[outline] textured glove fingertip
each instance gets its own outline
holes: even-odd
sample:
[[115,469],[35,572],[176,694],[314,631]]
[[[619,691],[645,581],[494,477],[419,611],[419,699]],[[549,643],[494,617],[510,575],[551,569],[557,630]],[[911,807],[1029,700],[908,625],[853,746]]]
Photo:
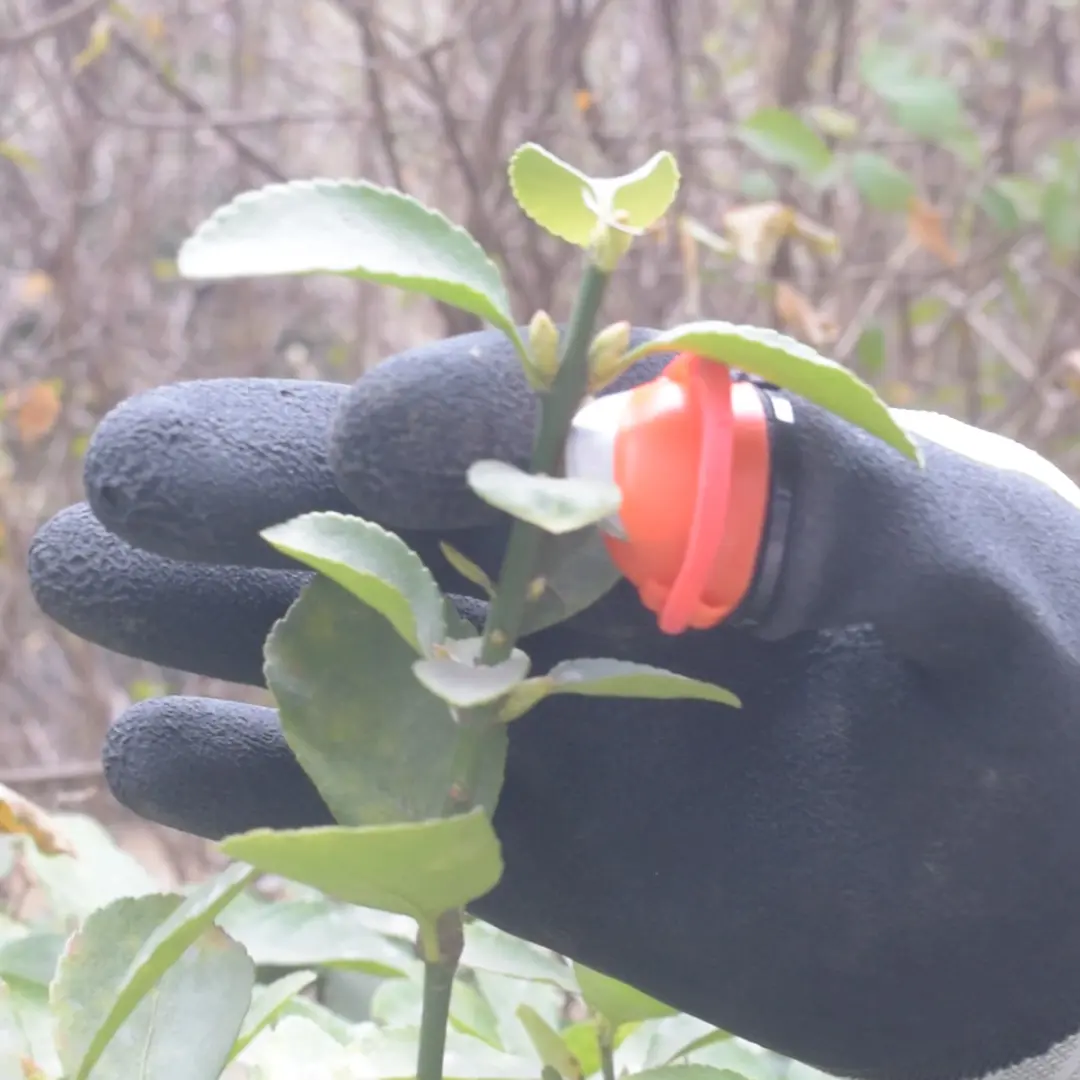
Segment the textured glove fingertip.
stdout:
[[102,757],[106,780],[112,793],[120,803],[143,818],[194,835],[213,839],[257,828],[284,829],[333,824],[329,810],[287,746],[275,710],[249,704],[205,698],[180,696],[141,701],[124,712],[108,733]]

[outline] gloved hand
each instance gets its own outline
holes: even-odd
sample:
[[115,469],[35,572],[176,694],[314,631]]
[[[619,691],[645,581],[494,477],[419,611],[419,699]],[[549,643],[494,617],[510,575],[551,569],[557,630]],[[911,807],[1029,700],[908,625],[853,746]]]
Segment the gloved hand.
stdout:
[[[759,583],[755,617],[669,638],[626,585],[591,611],[525,641],[538,672],[564,658],[605,654],[655,664],[730,687],[744,699],[741,712],[703,704],[553,697],[512,726],[506,784],[495,822],[505,848],[506,876],[473,910],[502,928],[567,954],[751,1040],[840,1075],[897,1080],[952,1080],[980,1075],[1045,1052],[1080,1028],[1080,496],[1059,474],[1028,475],[1018,450],[995,466],[922,437],[927,471],[801,399],[790,399],[793,423],[773,422],[774,489],[770,528],[784,548],[774,581]],[[356,512],[399,532],[431,564],[445,589],[462,588],[436,551],[444,538],[495,573],[506,529],[465,487],[464,469],[480,456],[527,464],[535,405],[503,337],[484,333],[437,343],[386,361],[352,387],[278,380],[215,380],[169,386],[128,400],[102,421],[85,463],[89,504],[69,508],[40,529],[29,559],[34,591],[44,611],[77,634],[120,653],[246,685],[262,684],[262,640],[309,578],[258,538],[259,529],[317,508]],[[175,697],[135,704],[112,729],[105,752],[107,780],[119,800],[146,818],[210,838],[261,826],[296,827],[328,822],[327,810],[290,755],[271,710],[223,701]],[[935,440],[972,442],[982,456],[1002,445],[958,425],[938,424]],[[629,382],[654,377],[662,357],[631,372]]]

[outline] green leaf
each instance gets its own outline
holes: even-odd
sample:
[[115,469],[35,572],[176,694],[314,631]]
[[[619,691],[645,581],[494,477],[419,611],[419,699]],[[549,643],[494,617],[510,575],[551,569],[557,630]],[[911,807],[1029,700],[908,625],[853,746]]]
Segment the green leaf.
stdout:
[[820,355],[808,346],[771,330],[716,322],[698,322],[665,331],[632,351],[635,360],[655,352],[688,351],[759,376],[820,406],[880,439],[920,464],[922,454],[873,389],[844,367]]
[[345,1075],[337,1070],[345,1056],[345,1047],[316,1021],[305,1015],[287,1015],[271,1029],[263,1032],[245,1049],[242,1060],[247,1071],[238,1075],[253,1080],[296,1080],[301,1077]]
[[1055,180],[1048,184],[1044,190],[1041,207],[1042,224],[1051,248],[1055,255],[1061,258],[1068,257],[1080,251],[1080,197],[1063,180]]
[[445,559],[461,576],[475,585],[490,599],[495,593],[495,585],[483,569],[451,545],[445,542],[440,542],[439,547]]
[[596,1019],[591,1018],[573,1024],[561,1031],[561,1037],[580,1064],[586,1078],[600,1072],[602,1066],[599,1043],[599,1024]]
[[461,961],[462,967],[535,983],[548,983],[567,992],[575,992],[578,988],[571,969],[559,956],[477,920],[465,928],[465,946]]
[[854,137],[859,132],[859,121],[857,117],[847,112],[825,105],[810,107],[809,114],[819,129],[827,135],[837,139],[848,139]]
[[623,176],[612,178],[590,178],[538,145],[530,143],[522,146],[512,156],[509,167],[510,182],[515,198],[528,217],[554,235],[580,247],[589,247],[601,220],[598,208],[604,215],[620,210],[626,214],[626,225],[632,229],[646,229],[662,217],[673,203],[679,184],[679,171],[671,153],[659,152],[640,168]]
[[[364,1025],[349,1046],[347,1059],[357,1074],[369,1080],[416,1080],[416,1048],[419,1034],[417,1029],[380,1030],[373,1025]],[[535,1058],[524,1058],[502,1052],[452,1027],[447,1033],[446,1048],[443,1065],[443,1080],[536,1080],[537,1070]],[[351,1076],[355,1073],[345,1069],[341,1075]]]
[[459,908],[490,891],[498,883],[503,867],[499,842],[484,811],[479,808],[469,813],[444,819],[364,828],[330,827],[288,831],[259,830],[224,839],[220,846],[229,856],[245,860],[265,872],[277,874],[311,886],[348,903],[409,915],[418,921],[426,941],[433,941],[435,919],[443,912]]
[[865,51],[860,62],[860,71],[864,82],[891,107],[893,118],[898,125],[917,137],[939,142],[952,140],[964,134],[969,127],[961,99],[955,87],[942,78],[920,72],[915,54],[889,47],[875,46]]
[[[14,983],[10,985],[0,978],[0,1078],[6,1079],[2,1070],[8,1061],[6,1041],[19,1049],[14,1063],[19,1066],[20,1058],[26,1056],[48,1077],[59,1076],[62,1068],[56,1049],[54,1036],[55,1020],[50,1005],[47,990],[28,983]],[[21,1067],[17,1075],[18,1080],[30,1080],[22,1074]]]
[[496,665],[482,665],[478,663],[483,639],[476,637],[449,643],[445,647],[448,655],[432,659],[424,659],[414,662],[413,669],[416,677],[426,689],[455,708],[467,709],[498,700],[528,676],[530,661],[528,655],[516,648],[508,659]]
[[504,1050],[500,1040],[498,1028],[498,1019],[491,1005],[479,991],[467,982],[458,979],[454,982],[450,1008],[450,1021],[456,1030],[480,1040],[497,1050]]
[[598,222],[597,213],[585,202],[592,188],[587,176],[538,145],[529,143],[518,148],[509,161],[509,179],[515,199],[529,218],[555,236],[579,247],[588,247]]
[[262,536],[276,549],[323,574],[384,616],[404,639],[418,651],[425,655],[446,636],[443,597],[430,572],[419,557],[399,537],[364,519],[331,512],[307,514],[263,531]]
[[1031,177],[1015,175],[1007,175],[996,178],[990,187],[993,191],[1008,201],[1017,217],[1024,223],[1031,224],[1039,221],[1043,192],[1043,185]]
[[0,978],[9,983],[16,981],[27,982],[42,988],[48,988],[65,945],[65,937],[57,933],[39,931],[5,943],[0,949]]
[[[266,644],[266,677],[279,708],[283,731],[291,749],[322,795],[337,822],[347,826],[422,820],[439,816],[452,780],[452,761],[459,730],[448,707],[419,683],[411,669],[417,655],[399,635],[388,632],[381,616],[329,580],[316,577],[273,630]],[[492,743],[475,799],[493,809],[502,783],[505,743]]]
[[513,319],[509,297],[496,265],[467,232],[409,196],[364,182],[319,179],[276,184],[242,194],[208,218],[182,246],[176,262],[181,277],[203,280],[288,275],[324,272],[342,274],[419,293],[476,315],[507,334],[523,358],[527,352]]
[[602,1016],[616,1029],[625,1024],[677,1015],[677,1010],[624,983],[598,972],[579,963],[574,963],[574,971],[583,997],[589,1007]]
[[807,178],[812,179],[825,172],[832,163],[832,154],[824,140],[796,114],[782,108],[766,107],[757,111],[737,128],[735,133],[740,142],[766,161],[792,168]]
[[595,604],[621,580],[621,575],[613,563],[598,529],[590,528],[550,539],[544,547],[537,566],[537,575],[543,578],[546,587],[539,597],[527,603],[522,630],[523,636],[567,620]]
[[884,369],[886,358],[886,349],[885,336],[881,326],[868,326],[861,334],[856,345],[856,354],[863,369],[873,374],[880,374]]
[[643,664],[613,659],[576,659],[556,664],[543,678],[552,686],[548,693],[569,693],[587,696],[624,697],[658,700],[687,699],[710,701],[736,708],[741,708],[741,701],[729,691],[709,683]]
[[27,1080],[21,1065],[22,1059],[31,1057],[31,1048],[23,1032],[12,998],[12,989],[0,980],[0,1080]]
[[852,179],[857,189],[869,205],[886,212],[905,212],[916,192],[915,184],[905,173],[881,155],[872,152],[860,151],[853,154],[850,161]]
[[256,971],[245,951],[212,923],[213,913],[227,900],[235,886],[249,879],[234,868],[187,899],[163,895],[121,900],[91,915],[70,941],[52,989],[59,1053],[66,1073],[74,1080],[122,1080],[135,1076],[169,1076],[171,1080],[218,1080],[248,1009]]
[[624,226],[637,230],[648,229],[663,217],[674,203],[680,184],[680,173],[675,159],[670,152],[662,151],[655,154],[643,165],[628,174],[614,178],[593,178],[592,185],[599,197],[601,206],[610,206],[617,212],[621,211],[625,216]]
[[390,979],[406,974],[414,962],[412,958],[366,924],[364,912],[356,907],[334,903],[324,898],[266,902],[245,896],[220,915],[219,925],[246,949],[256,964],[262,967],[303,968],[322,966],[343,968]]
[[485,460],[476,462],[467,471],[467,483],[479,497],[491,505],[552,534],[559,535],[574,531],[595,523],[617,512],[621,504],[621,491],[613,484],[578,478],[566,478],[532,475],[506,463]]
[[996,186],[992,184],[983,188],[978,197],[978,205],[997,228],[1004,232],[1012,232],[1019,228],[1022,222],[1016,207],[1012,201]]
[[746,1080],[742,1074],[728,1069],[721,1069],[706,1065],[689,1064],[687,1065],[667,1065],[657,1068],[644,1070],[635,1074],[634,1080]]
[[652,1025],[645,1068],[670,1064],[679,1059],[683,1059],[714,1044],[731,1040],[730,1034],[694,1017],[679,1013],[656,1021]]
[[316,973],[309,971],[296,971],[288,974],[263,987],[257,988],[238,1035],[228,1057],[230,1061],[236,1058],[254,1039],[263,1030],[276,1022],[293,999],[317,979]]
[[515,1013],[525,1029],[543,1064],[553,1069],[566,1080],[583,1080],[584,1074],[582,1066],[557,1031],[550,1026],[534,1009],[527,1005],[521,1005]]
[[34,845],[26,845],[23,854],[27,871],[46,893],[52,915],[58,920],[80,920],[116,899],[153,894],[161,889],[151,874],[133,857],[121,850],[105,828],[85,815],[53,813],[50,818],[63,832],[64,838],[74,851],[74,855],[44,856]]

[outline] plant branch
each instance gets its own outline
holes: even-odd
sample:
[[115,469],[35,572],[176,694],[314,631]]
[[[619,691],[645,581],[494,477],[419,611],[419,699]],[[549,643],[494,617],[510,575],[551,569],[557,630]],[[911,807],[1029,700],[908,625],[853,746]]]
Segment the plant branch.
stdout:
[[417,1063],[417,1080],[441,1080],[454,979],[463,947],[463,928],[461,912],[446,912],[439,920],[437,930],[439,958],[426,962],[423,986],[423,999]]
[[[586,393],[588,382],[587,356],[599,311],[610,275],[591,263],[587,267],[573,312],[559,370],[550,391],[542,398],[540,425],[533,452],[531,471],[535,474],[552,475],[558,467],[573,418]],[[496,595],[491,604],[485,626],[481,662],[490,666],[509,658],[523,621],[529,588],[544,533],[537,528],[520,521],[514,521],[501,570]]]
[[[532,457],[532,472],[551,476],[559,465],[574,416],[588,388],[588,352],[610,275],[591,262],[586,269],[571,318],[560,366],[550,390],[542,397],[540,422]],[[544,532],[517,519],[512,527],[496,593],[486,618],[480,662],[486,665],[498,664],[510,657],[521,628]],[[417,1080],[441,1080],[451,994],[463,939],[462,915],[458,910],[443,914],[438,926],[438,960],[426,959],[417,1072]],[[461,712],[451,770],[452,782],[443,807],[444,816],[466,813],[473,808],[477,774],[482,767],[493,732],[500,722],[491,705]]]

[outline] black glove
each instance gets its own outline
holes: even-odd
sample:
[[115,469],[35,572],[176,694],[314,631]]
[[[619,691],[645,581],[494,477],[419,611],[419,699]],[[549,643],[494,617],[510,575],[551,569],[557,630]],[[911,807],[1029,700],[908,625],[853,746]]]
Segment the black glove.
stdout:
[[[1080,494],[925,441],[927,471],[834,417],[793,398],[794,423],[775,421],[773,535],[781,528],[784,560],[754,612],[712,631],[665,638],[626,585],[572,623],[538,633],[525,642],[537,672],[566,657],[609,655],[655,664],[731,687],[745,702],[741,712],[704,704],[554,697],[512,726],[506,784],[495,822],[505,848],[505,879],[474,911],[504,929],[574,957],[744,1037],[837,1074],[888,1080],[958,1080],[1041,1054],[1080,1028]],[[480,456],[527,464],[535,407],[502,336],[482,333],[438,343],[386,361],[352,387],[276,380],[222,380],[175,385],[134,397],[104,419],[85,466],[90,504],[67,509],[39,531],[29,565],[40,606],[73,632],[121,653],[241,684],[262,685],[262,640],[308,579],[258,537],[258,529],[319,508],[357,512],[399,532],[431,565],[444,588],[462,588],[435,547],[444,538],[495,573],[506,529],[464,486],[465,466]],[[327,810],[290,755],[271,710],[221,701],[175,697],[136,704],[113,727],[104,757],[115,796],[144,817],[209,838],[258,826],[295,827],[328,822]],[[653,377],[664,358],[634,369],[632,381]]]

